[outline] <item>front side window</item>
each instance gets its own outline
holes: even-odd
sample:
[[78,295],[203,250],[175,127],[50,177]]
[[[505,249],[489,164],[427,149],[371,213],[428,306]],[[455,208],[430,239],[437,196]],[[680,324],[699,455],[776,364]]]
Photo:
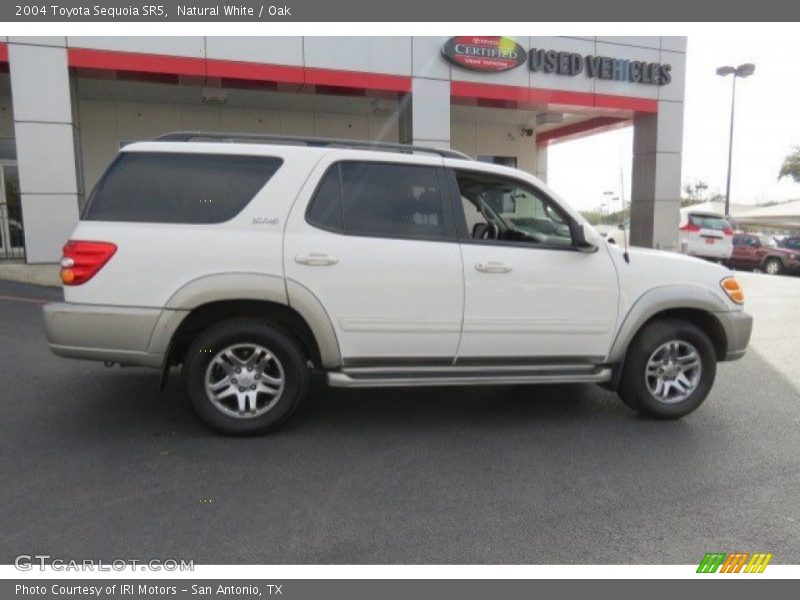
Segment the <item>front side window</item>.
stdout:
[[280,158],[258,156],[186,153],[122,152],[98,183],[91,195],[82,216],[83,220],[134,222],[202,224],[225,222],[237,215],[276,172],[282,163]]
[[568,218],[551,201],[535,190],[522,183],[489,174],[463,171],[456,171],[456,177],[469,235],[476,240],[492,240],[568,247],[573,244]]
[[443,201],[436,167],[385,163],[343,162],[330,167],[320,183],[306,215],[307,219],[312,225],[349,234],[366,236],[435,239],[443,238],[445,234]]

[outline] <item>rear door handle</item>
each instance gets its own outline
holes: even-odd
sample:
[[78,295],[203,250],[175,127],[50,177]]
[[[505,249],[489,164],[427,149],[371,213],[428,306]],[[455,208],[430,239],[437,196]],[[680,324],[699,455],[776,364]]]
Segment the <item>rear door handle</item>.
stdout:
[[506,263],[498,261],[488,261],[484,262],[480,262],[475,265],[476,270],[487,273],[507,273],[512,271],[512,267]]
[[306,254],[299,254],[295,256],[295,261],[300,264],[311,266],[328,266],[335,265],[340,260],[336,257],[321,253],[308,253]]

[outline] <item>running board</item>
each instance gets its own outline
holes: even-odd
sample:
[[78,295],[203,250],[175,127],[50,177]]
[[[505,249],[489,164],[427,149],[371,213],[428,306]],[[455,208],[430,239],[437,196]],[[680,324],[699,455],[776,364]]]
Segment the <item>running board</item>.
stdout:
[[559,365],[524,366],[448,367],[385,367],[351,368],[327,373],[328,384],[332,387],[353,388],[386,387],[412,387],[474,385],[547,384],[570,383],[601,383],[610,381],[612,377],[612,369],[606,366],[557,364]]

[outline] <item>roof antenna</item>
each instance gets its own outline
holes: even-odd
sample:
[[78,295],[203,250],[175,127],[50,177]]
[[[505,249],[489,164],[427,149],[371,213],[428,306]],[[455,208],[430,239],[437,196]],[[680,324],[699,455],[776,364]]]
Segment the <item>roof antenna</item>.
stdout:
[[630,265],[630,259],[628,249],[628,238],[630,230],[630,222],[628,228],[626,232],[625,225],[626,220],[625,217],[626,212],[625,209],[626,204],[625,199],[625,192],[623,172],[622,166],[620,166],[620,195],[622,202],[622,228],[624,247],[623,257],[626,263]]

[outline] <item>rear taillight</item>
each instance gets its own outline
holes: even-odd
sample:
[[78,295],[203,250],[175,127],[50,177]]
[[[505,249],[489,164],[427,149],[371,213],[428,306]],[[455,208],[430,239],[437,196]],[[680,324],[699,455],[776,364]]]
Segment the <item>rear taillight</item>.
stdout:
[[691,223],[688,223],[679,229],[682,231],[685,232],[698,232],[702,229],[700,227]]
[[61,280],[64,285],[79,285],[88,281],[104,266],[117,250],[117,245],[106,242],[69,240],[63,248],[63,257],[61,261]]
[[728,227],[727,227],[722,230],[724,235],[729,236],[733,236],[734,233],[732,228]]

